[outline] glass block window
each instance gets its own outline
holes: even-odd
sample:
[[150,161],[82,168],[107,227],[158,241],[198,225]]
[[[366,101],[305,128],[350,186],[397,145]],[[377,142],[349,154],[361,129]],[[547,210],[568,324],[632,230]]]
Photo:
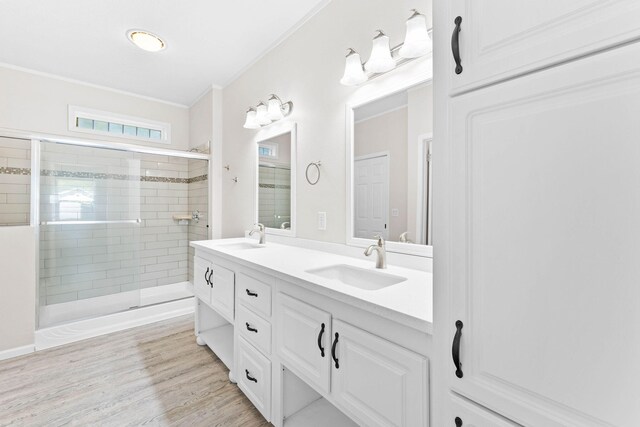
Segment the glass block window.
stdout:
[[99,134],[131,139],[151,141],[161,143],[170,144],[170,136],[171,126],[167,123],[157,122],[135,117],[125,116],[113,113],[88,109],[69,105],[69,130],[76,132]]

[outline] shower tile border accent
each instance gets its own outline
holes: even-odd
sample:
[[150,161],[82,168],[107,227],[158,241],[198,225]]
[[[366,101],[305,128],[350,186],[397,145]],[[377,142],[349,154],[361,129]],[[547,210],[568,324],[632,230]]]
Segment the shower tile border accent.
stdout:
[[269,184],[261,183],[259,184],[259,188],[280,189],[291,189],[291,186],[289,185]]
[[[87,172],[55,171],[53,170],[41,170],[41,176],[96,179],[130,180],[134,181],[138,180],[142,182],[156,182],[167,183],[186,184],[208,180],[208,174],[205,174],[190,178],[177,178],[167,177],[145,176],[141,176],[121,174],[111,174]],[[0,175],[14,175],[31,176],[31,168],[26,168],[0,167]]]
[[25,168],[5,167],[0,167],[0,175],[4,174],[7,175],[17,175],[30,176],[31,174],[31,169],[29,168]]

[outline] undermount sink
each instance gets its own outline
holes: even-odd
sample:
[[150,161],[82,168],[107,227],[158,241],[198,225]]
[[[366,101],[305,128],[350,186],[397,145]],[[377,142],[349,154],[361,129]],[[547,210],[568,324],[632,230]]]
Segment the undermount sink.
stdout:
[[236,243],[232,243],[220,245],[220,247],[225,249],[232,250],[236,250],[257,249],[266,247],[264,245],[260,245],[256,243],[246,242],[238,242]]
[[316,269],[306,270],[307,273],[328,279],[338,281],[346,285],[365,290],[378,290],[403,282],[406,278],[378,271],[360,268],[348,265],[333,265]]

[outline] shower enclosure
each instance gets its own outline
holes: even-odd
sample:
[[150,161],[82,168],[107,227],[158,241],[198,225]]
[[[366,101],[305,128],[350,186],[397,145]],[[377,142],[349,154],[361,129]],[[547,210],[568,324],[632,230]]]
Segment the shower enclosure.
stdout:
[[192,271],[189,241],[208,239],[208,154],[160,150],[121,144],[104,145],[93,143],[39,141],[39,175],[30,182],[39,189],[39,327],[46,327],[76,320],[94,317],[191,296],[189,280]]

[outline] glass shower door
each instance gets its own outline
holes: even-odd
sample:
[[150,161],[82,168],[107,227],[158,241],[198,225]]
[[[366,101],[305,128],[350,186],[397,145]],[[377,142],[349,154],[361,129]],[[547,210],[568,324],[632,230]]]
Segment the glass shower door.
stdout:
[[43,327],[123,311],[140,305],[140,276],[141,212],[140,159],[135,153],[108,149],[43,142],[41,148],[40,193],[40,232],[39,325]]

